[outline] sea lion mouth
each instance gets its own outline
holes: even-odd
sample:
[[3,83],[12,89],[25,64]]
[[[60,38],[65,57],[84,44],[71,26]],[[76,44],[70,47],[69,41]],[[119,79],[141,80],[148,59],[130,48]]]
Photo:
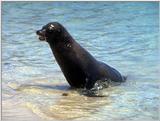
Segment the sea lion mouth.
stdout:
[[41,35],[39,35],[39,40],[41,41],[45,41],[46,39],[46,37]]
[[36,32],[39,37],[39,40],[42,41],[46,41],[46,38],[45,33],[40,30],[39,30]]

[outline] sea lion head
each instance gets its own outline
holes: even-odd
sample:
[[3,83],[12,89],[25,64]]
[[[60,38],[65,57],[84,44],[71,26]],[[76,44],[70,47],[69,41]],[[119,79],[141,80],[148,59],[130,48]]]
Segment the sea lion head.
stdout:
[[59,36],[60,38],[63,28],[61,24],[57,22],[51,22],[47,24],[48,25],[43,26],[41,30],[37,30],[36,34],[39,36],[39,40],[44,41],[51,42],[56,41]]

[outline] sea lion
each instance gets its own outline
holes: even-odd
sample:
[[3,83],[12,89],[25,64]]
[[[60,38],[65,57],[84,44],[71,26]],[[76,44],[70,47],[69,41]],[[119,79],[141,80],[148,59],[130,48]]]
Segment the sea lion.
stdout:
[[125,81],[125,77],[120,74],[117,70],[104,63],[97,60],[85,49],[76,42],[68,32],[65,28],[64,26],[57,22],[52,22],[42,27],[42,29],[36,32],[39,37],[40,40],[48,42],[51,48],[56,60],[58,63],[66,79],[70,85],[71,87],[78,88],[84,88],[88,90],[90,90],[96,88],[101,89],[104,87],[106,87],[108,82],[110,81],[121,82]]

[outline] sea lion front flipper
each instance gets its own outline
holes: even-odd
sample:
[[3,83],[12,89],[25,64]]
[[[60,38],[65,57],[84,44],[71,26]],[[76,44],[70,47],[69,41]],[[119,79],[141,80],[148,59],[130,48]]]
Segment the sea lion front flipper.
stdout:
[[[102,79],[95,81],[91,80],[93,81],[88,81],[90,80],[87,81],[85,89],[82,90],[82,93],[83,95],[95,97],[96,96],[97,97],[98,95],[98,97],[103,95],[101,93],[102,89],[103,89],[108,87],[110,82],[110,79],[102,78],[104,79]],[[92,84],[92,89],[91,87]]]

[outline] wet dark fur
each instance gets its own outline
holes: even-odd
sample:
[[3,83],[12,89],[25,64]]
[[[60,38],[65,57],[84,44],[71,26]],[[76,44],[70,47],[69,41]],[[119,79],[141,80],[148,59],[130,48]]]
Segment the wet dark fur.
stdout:
[[62,25],[57,22],[53,22],[46,25],[40,30],[37,31],[37,34],[41,36],[40,40],[46,40],[49,44],[56,59],[66,79],[71,86],[71,87],[80,88],[92,89],[95,85],[95,83],[99,80],[103,82],[106,81],[110,81],[108,80],[119,82],[123,82],[125,79],[118,71],[106,64],[102,62],[98,61],[87,51],[77,43]]

